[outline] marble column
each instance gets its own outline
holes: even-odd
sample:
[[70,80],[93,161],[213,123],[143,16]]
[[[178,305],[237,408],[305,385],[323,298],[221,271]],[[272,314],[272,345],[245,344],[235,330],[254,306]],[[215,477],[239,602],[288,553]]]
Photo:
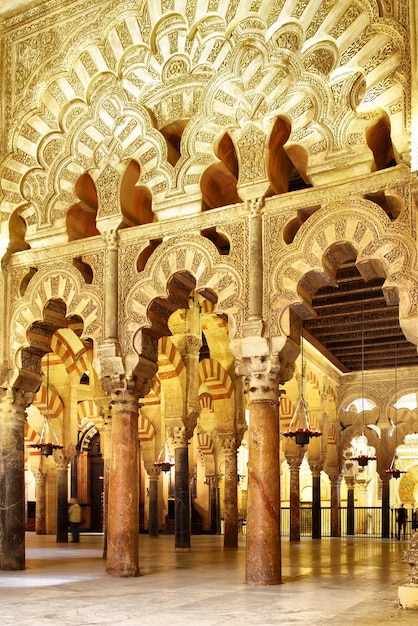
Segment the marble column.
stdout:
[[295,542],[300,541],[300,466],[301,460],[299,455],[296,456],[286,457],[290,468],[290,535],[289,537],[290,541]]
[[36,485],[36,522],[35,527],[37,535],[46,535],[46,473],[40,469],[35,473]]
[[321,496],[320,467],[318,464],[311,464],[312,480],[312,539],[320,539],[322,534],[321,513]]
[[237,440],[235,436],[227,436],[222,438],[222,442],[225,458],[225,477],[224,500],[224,548],[238,548],[238,495],[237,490],[238,486],[237,481],[238,477],[237,458]]
[[111,446],[111,454],[109,472],[108,524],[107,543],[107,573],[116,577],[130,577],[139,575],[138,550],[139,525],[138,464],[138,404],[139,394],[128,387],[126,380],[126,387],[112,391],[111,413],[112,417]]
[[175,552],[191,552],[191,516],[190,501],[189,478],[188,443],[188,439],[186,429],[181,427],[175,427],[173,430],[173,443],[175,458]]
[[103,454],[104,468],[103,501],[103,558],[106,559],[107,557],[108,521],[108,508],[109,486],[109,472],[111,452],[111,410],[109,406],[103,412],[104,431],[103,429]]
[[382,538],[390,538],[390,476],[385,473],[382,478]]
[[281,583],[280,496],[279,428],[278,397],[278,388],[277,377],[267,362],[258,362],[254,366],[254,374],[247,376],[248,385],[250,421],[248,433],[249,445],[248,478],[246,559],[246,583],[253,585],[271,585]]
[[340,499],[340,495],[341,477],[340,473],[337,472],[333,473],[329,473],[330,483],[330,498],[331,512],[330,510],[331,518],[330,522],[331,524],[331,537],[341,537],[341,522]]
[[146,470],[149,477],[149,485],[148,502],[149,506],[148,517],[148,532],[150,538],[159,538],[158,505],[158,482],[161,471],[160,467],[146,465]]
[[68,459],[59,451],[54,453],[54,459],[56,464],[57,474],[57,500],[56,523],[56,542],[64,543],[68,542]]
[[209,499],[210,521],[210,533],[215,535],[220,533],[219,503],[219,477],[213,475],[211,476],[207,476],[206,480],[209,485]]
[[345,477],[347,485],[347,533],[346,531],[347,536],[351,536],[355,534],[355,523],[354,516],[355,518],[354,499],[354,478],[350,477]]
[[2,399],[0,407],[0,436],[1,456],[0,497],[0,570],[25,570],[25,495],[24,472],[24,428],[26,413],[26,407],[32,402],[33,394],[19,389],[8,389],[2,393]]

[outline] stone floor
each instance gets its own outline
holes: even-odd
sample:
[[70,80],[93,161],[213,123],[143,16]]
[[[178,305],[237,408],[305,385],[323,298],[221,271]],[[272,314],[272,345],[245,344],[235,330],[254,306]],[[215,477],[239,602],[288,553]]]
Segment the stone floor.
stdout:
[[398,585],[408,583],[409,565],[401,562],[402,553],[410,545],[405,541],[366,539],[343,539],[303,540],[298,545],[282,540],[283,585],[267,587],[251,587],[244,584],[245,537],[241,537],[239,550],[223,550],[221,536],[192,536],[192,553],[174,553],[172,535],[163,535],[156,539],[140,534],[140,554],[141,576],[137,578],[116,579],[106,575],[102,552],[102,536],[82,534],[80,544],[57,544],[54,537],[27,533],[26,570],[18,572],[0,572],[0,626],[79,626],[83,625],[142,626],[210,626],[222,624],[229,626],[260,626],[301,624],[311,626],[322,624],[345,625],[418,624],[418,612],[398,608]]

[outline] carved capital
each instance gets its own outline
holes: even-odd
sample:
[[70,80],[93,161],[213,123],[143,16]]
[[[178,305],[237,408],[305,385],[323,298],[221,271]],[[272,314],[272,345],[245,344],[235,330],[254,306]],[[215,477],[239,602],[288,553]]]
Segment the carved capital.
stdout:
[[185,427],[174,427],[170,434],[172,442],[174,448],[183,448],[188,447],[189,442],[189,438],[188,433]]
[[161,468],[160,467],[150,463],[146,463],[145,466],[146,471],[148,475],[150,481],[158,481],[161,472]]
[[231,434],[232,435],[225,435],[221,437],[222,446],[225,453],[226,454],[236,454],[238,446],[237,443],[237,439],[235,435]]
[[244,377],[246,386],[245,391],[249,396],[249,403],[256,402],[278,402],[279,394],[279,374],[280,366],[278,358],[274,357],[254,357],[254,358],[242,360],[237,367],[237,373]]

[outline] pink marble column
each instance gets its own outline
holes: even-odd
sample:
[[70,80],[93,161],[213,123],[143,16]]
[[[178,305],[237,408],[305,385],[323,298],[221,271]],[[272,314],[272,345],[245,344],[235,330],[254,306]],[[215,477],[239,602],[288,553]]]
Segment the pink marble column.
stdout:
[[223,437],[222,442],[225,458],[225,478],[224,501],[224,548],[238,548],[238,517],[237,468],[237,441],[235,436]]
[[129,389],[113,391],[111,407],[112,415],[111,452],[109,475],[108,522],[107,547],[107,564],[106,571],[113,576],[118,577],[139,576],[138,551],[139,521],[138,504],[139,500],[138,491],[138,402],[139,394]]
[[45,535],[46,533],[46,474],[40,470],[38,470],[35,475],[36,483],[36,521],[35,526],[36,530],[36,534],[41,535]]
[[254,376],[250,376],[248,382],[250,399],[249,404],[250,416],[249,439],[248,486],[247,513],[246,570],[246,583],[253,585],[272,585],[281,583],[280,497],[279,427],[278,398],[277,378],[268,369],[261,366]]

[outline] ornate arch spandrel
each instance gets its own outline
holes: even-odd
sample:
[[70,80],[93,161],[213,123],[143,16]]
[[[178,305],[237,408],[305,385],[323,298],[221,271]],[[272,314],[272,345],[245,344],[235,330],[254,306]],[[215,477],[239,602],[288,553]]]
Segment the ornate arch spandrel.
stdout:
[[[376,272],[382,271],[386,277],[383,289],[387,298],[399,298],[399,313],[401,327],[407,339],[418,346],[418,323],[417,318],[418,296],[418,278],[415,243],[400,224],[390,222],[381,209],[371,201],[362,199],[346,199],[332,202],[322,207],[301,227],[292,244],[287,247],[275,266],[271,269],[268,289],[271,294],[269,318],[273,336],[287,334],[287,310],[291,307],[299,311],[300,317],[311,317],[313,313],[310,304],[310,298],[319,287],[332,283],[331,267],[326,267],[325,258],[327,253],[334,244],[350,244],[357,253],[357,267],[365,280],[376,276]],[[316,278],[309,286],[304,277],[310,273]]]

